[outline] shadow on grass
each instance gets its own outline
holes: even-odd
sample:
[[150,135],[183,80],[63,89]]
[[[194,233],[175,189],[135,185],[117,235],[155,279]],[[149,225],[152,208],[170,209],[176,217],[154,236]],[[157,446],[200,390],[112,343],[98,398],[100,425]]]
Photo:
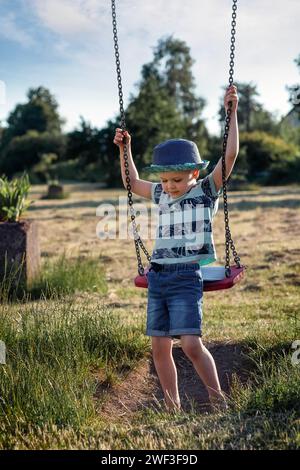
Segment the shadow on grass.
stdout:
[[[230,210],[243,211],[249,211],[255,209],[259,207],[263,209],[276,208],[300,208],[300,199],[291,199],[277,200],[273,199],[269,201],[264,201],[258,199],[254,201],[249,201],[244,199],[238,202],[232,202],[230,194],[229,199],[229,206]],[[220,197],[219,209],[223,208],[223,202]],[[249,196],[243,196],[246,198]]]
[[269,190],[264,187],[260,189],[255,190],[251,191],[245,190],[232,190],[228,187],[228,194],[230,199],[234,199],[242,197],[251,198],[264,197],[290,195],[300,195],[300,185],[290,188],[290,186],[283,187],[277,188],[279,189],[273,187]]

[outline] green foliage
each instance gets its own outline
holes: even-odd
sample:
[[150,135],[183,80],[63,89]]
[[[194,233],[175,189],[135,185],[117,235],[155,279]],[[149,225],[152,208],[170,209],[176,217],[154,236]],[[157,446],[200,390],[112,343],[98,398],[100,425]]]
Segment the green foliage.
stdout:
[[[289,97],[289,101],[293,106],[293,108],[298,112],[299,120],[300,118],[300,85],[299,83],[291,86],[287,86],[286,88],[288,91],[290,96]],[[300,53],[299,56],[294,60],[300,71]]]
[[288,123],[284,120],[283,120],[280,125],[280,137],[287,142],[288,142],[295,145],[299,148],[300,148],[300,126],[298,127],[294,127]]
[[175,100],[176,108],[184,118],[191,122],[198,119],[205,105],[205,99],[195,96],[195,91],[196,87],[194,78],[192,74],[192,67],[195,62],[190,55],[190,49],[184,41],[169,36],[164,39],[159,40],[158,45],[154,51],[154,58],[152,62],[143,66],[142,75],[144,81],[146,81],[149,75],[155,74],[159,79],[162,87],[167,91],[167,94]]
[[99,141],[100,156],[99,160],[100,168],[97,164],[96,170],[98,170],[98,176],[100,181],[105,181],[108,187],[120,187],[122,179],[120,171],[120,161],[117,148],[113,142],[116,127],[120,127],[118,122],[109,120],[106,127],[100,130],[98,135]]
[[248,169],[248,175],[251,180],[259,173],[268,171],[271,172],[276,169],[276,171],[283,169],[289,164],[291,164],[297,160],[299,153],[299,148],[292,144],[287,143],[280,137],[276,137],[261,131],[258,131],[249,133],[245,132],[240,133],[240,148],[245,151]]
[[28,175],[24,173],[21,178],[16,178],[11,181],[10,182],[4,174],[0,180],[0,221],[5,222],[18,222],[21,216],[34,201],[26,201],[30,188],[30,184]]
[[[61,135],[61,127],[64,122],[58,114],[58,104],[48,89],[41,86],[35,89],[30,89],[27,94],[28,100],[26,104],[18,104],[7,119],[8,128],[0,127],[0,170],[10,177],[25,170],[29,172],[35,182],[44,182],[53,177],[62,177],[68,179],[98,181],[105,182],[108,187],[122,186],[121,172],[118,151],[113,142],[116,127],[120,127],[120,116],[108,121],[104,128],[96,129],[81,116],[79,128],[66,135]],[[198,146],[201,156],[211,162],[209,169],[211,171],[221,156],[225,116],[224,103],[224,92],[228,85],[223,87],[219,111],[221,130],[219,137],[210,136],[201,115],[206,104],[205,99],[196,95],[196,84],[191,70],[194,62],[187,44],[171,35],[160,39],[153,52],[153,59],[142,66],[140,81],[136,84],[137,92],[131,94],[126,112],[126,126],[132,136],[132,146],[134,161],[142,178],[142,167],[151,164],[154,146],[167,139],[181,137],[193,140]],[[300,131],[284,120],[279,122],[277,115],[266,110],[257,100],[259,95],[256,84],[250,83],[237,83],[239,96],[238,119],[240,135],[240,151],[231,179],[238,178],[240,183],[269,183],[297,181],[299,169]],[[299,57],[296,61],[299,66]]]
[[68,134],[68,138],[66,150],[64,159],[68,160],[78,158],[82,167],[92,162],[96,162],[100,158],[99,139],[99,130],[93,127],[83,119],[82,115],[80,118],[80,128],[73,131]]
[[[60,180],[64,180],[65,182],[70,181],[81,181],[85,179],[85,170],[90,166],[88,165],[84,168],[80,165],[79,158],[66,161],[61,161],[51,165],[51,170]],[[96,181],[99,181],[98,173],[94,171],[93,175]],[[90,180],[87,178],[88,182]]]
[[142,84],[138,96],[132,100],[127,109],[127,125],[132,135],[132,147],[137,167],[144,166],[152,161],[152,155],[154,146],[164,140],[184,134],[184,123],[177,108],[174,98],[169,95],[166,89],[154,75],[148,77]]
[[236,388],[233,398],[236,404],[236,408],[243,410],[243,413],[248,415],[269,412],[279,412],[296,411],[299,415],[300,409],[300,401],[299,372],[298,367],[291,364],[291,345],[294,337],[289,340],[281,344],[278,339],[275,345],[261,344],[255,339],[253,345],[249,350],[249,355],[254,365],[253,371],[251,372],[248,386],[244,388]]
[[[139,170],[151,161],[154,146],[166,139],[178,137],[183,137],[191,139],[197,142],[201,153],[205,152],[207,144],[208,133],[200,116],[205,103],[203,99],[195,96],[195,85],[192,73],[193,61],[188,47],[185,42],[169,37],[159,41],[158,45],[155,50],[153,60],[143,66],[137,94],[130,96],[129,104],[126,110],[126,124],[132,136],[132,148],[136,165]],[[116,127],[120,127],[119,119],[108,121],[106,127],[100,130],[94,129],[81,118],[81,128],[69,134],[66,159],[77,158],[85,173],[86,165],[95,163],[99,179],[106,182],[109,187],[120,186],[122,183],[119,158],[111,158],[118,152],[113,142]]]
[[61,133],[61,126],[64,122],[64,120],[60,118],[57,111],[58,105],[55,99],[51,94],[49,90],[41,86],[35,89],[29,89],[27,94],[28,102],[24,104],[18,104],[13,112],[12,111],[7,120],[8,125],[7,136],[9,140],[16,136],[22,136],[31,130],[35,130],[40,133],[49,132]]
[[58,157],[55,153],[46,153],[41,155],[41,159],[37,164],[32,167],[31,172],[32,174],[36,175],[36,176],[40,181],[49,183],[53,183],[53,181],[57,181],[57,178],[54,178],[53,163],[53,162],[57,161]]
[[294,159],[288,159],[281,162],[280,161],[276,161],[272,163],[270,169],[270,173],[266,180],[266,184],[272,184],[279,183],[283,184],[294,183],[300,183],[300,156],[298,153]]
[[33,165],[38,163],[41,153],[56,153],[59,157],[64,153],[65,139],[61,132],[61,127],[64,122],[60,117],[57,110],[58,106],[57,102],[48,89],[41,86],[35,89],[29,89],[27,94],[28,100],[26,104],[18,104],[8,117],[7,121],[8,127],[1,129],[0,160],[0,170],[10,176],[17,172],[27,170]]
[[[256,84],[249,83],[235,82],[238,90],[239,101],[238,108],[238,116],[239,130],[242,132],[248,132],[261,131],[273,134],[278,135],[280,126],[276,115],[266,110],[264,110],[262,105],[256,99],[259,95]],[[225,85],[222,94],[220,101],[219,116],[219,121],[224,129],[225,118],[224,99],[224,95],[228,85]]]
[[64,175],[64,177],[70,177],[79,180],[86,179],[90,181],[105,181],[109,187],[119,186],[121,179],[116,176],[120,173],[120,169],[119,158],[111,158],[116,152],[116,147],[113,142],[116,127],[120,127],[117,121],[108,121],[106,127],[101,130],[94,128],[81,117],[80,128],[68,134],[68,140],[65,158],[68,163],[62,162],[57,164],[57,174]]
[[139,91],[136,96],[132,96],[127,111],[127,126],[133,136],[132,147],[136,164],[138,169],[152,162],[152,155],[154,146],[167,139],[182,137],[195,141],[198,145],[201,154],[205,153],[207,149],[208,134],[203,121],[200,117],[206,101],[195,94],[195,84],[192,72],[193,59],[191,57],[189,47],[183,42],[170,36],[160,40],[155,50],[152,62],[144,65],[142,69],[142,78],[139,84]]
[[63,154],[65,145],[65,137],[60,134],[55,134],[46,132],[44,133],[39,133],[36,131],[28,131],[25,135],[14,137],[7,146],[2,154],[1,170],[9,176],[11,176],[16,172],[27,170],[37,163],[39,163],[43,154],[53,153],[59,156]]

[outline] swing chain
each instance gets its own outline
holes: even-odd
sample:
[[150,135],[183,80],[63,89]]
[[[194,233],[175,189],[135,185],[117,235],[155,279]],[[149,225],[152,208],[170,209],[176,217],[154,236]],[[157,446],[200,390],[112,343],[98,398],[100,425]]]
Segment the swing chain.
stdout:
[[[128,151],[125,135],[123,139],[124,162],[128,196],[129,211],[131,215],[131,219],[133,230],[134,240],[138,265],[138,271],[140,275],[144,275],[144,269],[141,258],[140,251],[140,246],[150,263],[151,262],[151,258],[138,233],[135,218],[135,212],[133,206],[130,175],[128,159]],[[121,73],[120,59],[119,52],[117,28],[116,9],[115,0],[111,0],[112,14],[113,33],[117,76],[119,100],[120,114],[121,119],[120,124],[124,136],[126,128],[126,124],[123,97]]]
[[[240,258],[237,253],[232,238],[229,226],[229,219],[227,198],[226,173],[226,168],[225,157],[230,125],[232,102],[229,102],[229,106],[227,110],[225,122],[225,129],[223,137],[222,162],[222,177],[223,189],[224,211],[225,233],[225,255],[226,259],[225,266],[225,274],[227,278],[231,275],[230,263],[230,255],[229,248],[230,246],[236,263],[240,268]],[[145,254],[150,264],[151,258],[140,237],[137,230],[133,205],[131,188],[131,184],[128,160],[128,152],[126,138],[124,137],[124,144],[123,148],[124,154],[124,162],[128,195],[128,203],[130,207],[131,219],[133,228],[134,240],[138,264],[138,271],[141,276],[145,273],[140,254],[140,246]],[[111,0],[113,32],[118,88],[120,112],[121,119],[120,124],[124,135],[126,128],[125,113],[124,109],[122,85],[117,29],[116,9],[115,0]],[[234,65],[235,35],[237,0],[233,0],[232,13],[231,45],[229,79],[229,87],[233,82]]]
[[[226,169],[226,165],[225,158],[230,125],[231,115],[232,102],[229,102],[229,104],[226,115],[225,124],[225,129],[223,137],[222,162],[222,175],[223,191],[224,211],[225,233],[225,273],[226,277],[229,277],[231,273],[230,262],[230,254],[229,247],[231,247],[233,254],[235,262],[239,268],[241,267],[240,262],[240,258],[237,253],[231,234],[229,226],[229,218],[227,196]],[[231,86],[233,82],[234,65],[235,36],[237,0],[233,0],[232,8],[231,39],[230,53],[229,86]]]

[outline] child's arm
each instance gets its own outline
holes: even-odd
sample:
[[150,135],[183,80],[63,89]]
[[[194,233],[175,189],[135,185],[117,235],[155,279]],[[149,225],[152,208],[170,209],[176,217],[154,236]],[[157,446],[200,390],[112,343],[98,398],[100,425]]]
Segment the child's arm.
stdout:
[[[225,158],[226,168],[226,172],[225,176],[227,180],[231,173],[233,169],[239,150],[239,139],[238,126],[237,115],[238,99],[237,90],[236,86],[233,85],[227,89],[224,100],[225,110],[227,114],[228,102],[232,100],[231,117],[230,122],[230,126],[227,143]],[[217,191],[223,186],[222,179],[222,158],[220,158],[216,166],[212,172],[212,174]]]
[[[131,138],[130,134],[126,130],[125,135],[127,143],[128,165],[129,172],[131,183],[131,188],[132,192],[138,195],[146,198],[151,200],[151,189],[153,183],[140,179],[137,170],[133,161],[131,149]],[[114,140],[114,143],[119,146],[120,154],[120,161],[122,177],[123,183],[126,190],[127,186],[125,170],[124,149],[122,129],[117,128]]]

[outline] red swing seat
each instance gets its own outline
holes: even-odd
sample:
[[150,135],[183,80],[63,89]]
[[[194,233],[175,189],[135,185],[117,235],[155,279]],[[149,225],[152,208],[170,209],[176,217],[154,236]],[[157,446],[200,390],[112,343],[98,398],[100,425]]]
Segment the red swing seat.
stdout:
[[[243,278],[245,271],[246,267],[242,266],[232,265],[230,268],[230,276],[226,278],[225,271],[225,267],[221,266],[205,267],[201,267],[203,278],[203,291],[211,291],[231,288],[232,287]],[[148,288],[148,280],[145,274],[149,271],[150,265],[144,269],[144,275],[139,275],[134,278],[135,287]]]

